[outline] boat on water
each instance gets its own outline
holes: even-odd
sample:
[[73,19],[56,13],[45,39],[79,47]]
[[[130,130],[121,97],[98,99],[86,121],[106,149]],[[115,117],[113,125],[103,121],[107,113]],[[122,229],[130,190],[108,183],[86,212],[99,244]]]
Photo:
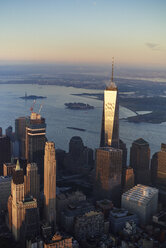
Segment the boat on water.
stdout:
[[68,127],[66,128],[71,129],[79,131],[86,131],[86,129],[79,128],[73,127]]

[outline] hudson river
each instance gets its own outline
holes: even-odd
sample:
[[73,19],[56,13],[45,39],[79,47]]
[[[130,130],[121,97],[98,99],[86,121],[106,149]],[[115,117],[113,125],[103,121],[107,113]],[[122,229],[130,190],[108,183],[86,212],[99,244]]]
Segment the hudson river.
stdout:
[[[37,100],[33,111],[39,112],[40,104],[44,104],[40,114],[46,119],[47,129],[47,139],[55,142],[56,148],[60,148],[68,151],[68,146],[71,136],[79,136],[82,138],[85,145],[94,149],[99,146],[101,125],[102,109],[103,102],[95,99],[94,99],[71,95],[71,94],[90,93],[100,92],[102,91],[89,90],[74,88],[73,87],[47,86],[32,85],[2,84],[0,87],[0,125],[3,129],[3,133],[5,133],[5,129],[10,125],[14,128],[15,124],[15,119],[21,116],[26,116],[30,115],[30,108],[33,104],[32,100],[26,101],[18,97],[24,96],[26,91],[28,95],[36,95],[47,96],[47,98]],[[128,159],[129,157],[129,148],[134,140],[141,137],[149,142],[151,150],[151,155],[155,152],[159,151],[161,143],[166,141],[165,133],[166,127],[166,123],[158,124],[141,123],[137,124],[128,122],[120,119],[120,138],[127,144],[128,150]],[[65,102],[83,102],[94,106],[95,108],[91,110],[75,110],[67,109],[64,105]],[[128,117],[134,114],[133,112],[120,106],[120,118]],[[69,129],[66,127],[72,127],[86,129],[86,131],[81,131]]]

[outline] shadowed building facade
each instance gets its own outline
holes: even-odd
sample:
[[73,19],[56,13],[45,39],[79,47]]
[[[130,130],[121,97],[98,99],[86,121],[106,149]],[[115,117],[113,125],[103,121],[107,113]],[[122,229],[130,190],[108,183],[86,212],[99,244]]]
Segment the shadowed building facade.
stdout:
[[26,130],[26,117],[20,117],[16,119],[15,122],[15,136],[16,138],[19,142],[19,156],[25,158],[25,146]]
[[85,146],[84,145],[82,140],[81,137],[77,136],[73,136],[70,141],[69,144],[69,153],[65,154],[64,162],[65,172],[66,173],[74,174],[87,173],[88,170],[92,167],[94,162],[93,159],[93,150]]
[[55,226],[56,222],[56,167],[55,150],[55,146],[53,142],[46,142],[45,146],[44,165],[44,209],[45,219],[50,225]]
[[121,193],[121,187],[122,167],[122,152],[120,149],[116,149],[111,147],[103,147],[105,148],[100,148],[96,149],[96,173],[94,193],[95,193],[95,198],[99,200],[107,198],[108,199],[112,200],[113,204],[118,205],[119,205],[120,201]]
[[149,185],[150,181],[150,171],[149,167],[150,163],[150,152],[149,143],[144,140],[145,139],[139,138],[133,142],[131,147],[130,150],[130,166],[133,168],[135,177],[135,184],[140,184]]
[[38,168],[36,163],[30,163],[32,164],[28,164],[26,170],[27,171],[26,176],[24,176],[25,193],[26,196],[32,196],[37,199],[39,199],[40,191],[40,177],[38,173]]
[[37,163],[38,168],[40,176],[41,176],[41,180],[43,183],[44,171],[44,150],[46,139],[45,135],[46,133],[46,128],[45,119],[41,117],[41,115],[34,112],[32,112],[30,117],[26,119],[26,153],[25,153],[27,161],[30,163]]
[[10,138],[8,136],[4,135],[1,136],[0,134],[0,175],[4,174],[3,173],[3,163],[7,163],[11,161],[11,149]]
[[161,151],[158,152],[153,155],[151,163],[151,176],[153,185],[155,185],[159,190],[159,198],[160,202],[164,204],[165,207],[166,205],[166,169],[166,144],[161,144]]

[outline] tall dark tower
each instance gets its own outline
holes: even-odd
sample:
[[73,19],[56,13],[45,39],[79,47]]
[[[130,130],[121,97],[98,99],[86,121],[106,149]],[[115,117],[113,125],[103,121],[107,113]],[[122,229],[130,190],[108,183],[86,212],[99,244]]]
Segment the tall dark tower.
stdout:
[[96,179],[95,180],[95,186],[94,190],[95,198],[99,200],[107,198],[113,201],[113,203],[117,206],[119,206],[120,202],[121,192],[121,186],[122,166],[122,150],[113,148],[111,147],[100,148],[96,149],[96,171],[95,175]]
[[151,162],[151,175],[152,183],[155,187],[159,189],[159,202],[163,204],[165,208],[166,204],[166,144],[162,143],[161,146],[161,151],[158,152],[153,155]]
[[132,143],[132,145],[130,149],[130,166],[133,168],[135,177],[135,184],[141,184],[148,185],[150,182],[150,172],[149,168],[150,162],[150,152],[149,143],[143,139],[141,138],[139,138]]
[[25,145],[26,129],[26,117],[20,117],[16,119],[15,122],[15,134],[16,138],[19,142],[19,153],[20,157],[26,158],[25,157]]
[[113,81],[113,70],[114,62],[112,59],[112,75],[110,85],[106,87],[106,90],[104,90],[104,97],[103,110],[102,123],[101,132],[100,147],[108,147],[106,146],[117,148],[119,147],[119,112],[118,93],[118,89],[114,82]]
[[46,139],[45,135],[46,133],[46,128],[45,119],[41,117],[41,115],[34,112],[32,112],[30,117],[26,119],[26,153],[25,151],[26,158],[30,164],[36,162],[39,170],[39,173],[41,177],[42,182],[43,181],[44,173],[44,151]]
[[8,136],[4,135],[0,135],[0,175],[4,174],[3,173],[3,163],[10,162],[11,160],[11,149],[10,138]]

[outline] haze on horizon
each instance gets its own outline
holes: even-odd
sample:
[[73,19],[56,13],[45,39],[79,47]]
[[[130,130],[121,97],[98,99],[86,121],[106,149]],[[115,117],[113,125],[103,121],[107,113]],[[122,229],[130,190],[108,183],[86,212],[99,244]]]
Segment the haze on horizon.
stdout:
[[126,0],[66,0],[23,0],[6,0],[0,2],[0,27],[1,33],[0,60],[1,64],[29,62],[36,63],[64,63],[75,64],[79,63],[102,64],[110,64],[112,55],[116,58],[116,63],[120,65],[154,67],[166,67],[166,33],[165,31],[166,17],[165,13],[166,9],[166,2],[162,0],[142,0],[138,1]]

